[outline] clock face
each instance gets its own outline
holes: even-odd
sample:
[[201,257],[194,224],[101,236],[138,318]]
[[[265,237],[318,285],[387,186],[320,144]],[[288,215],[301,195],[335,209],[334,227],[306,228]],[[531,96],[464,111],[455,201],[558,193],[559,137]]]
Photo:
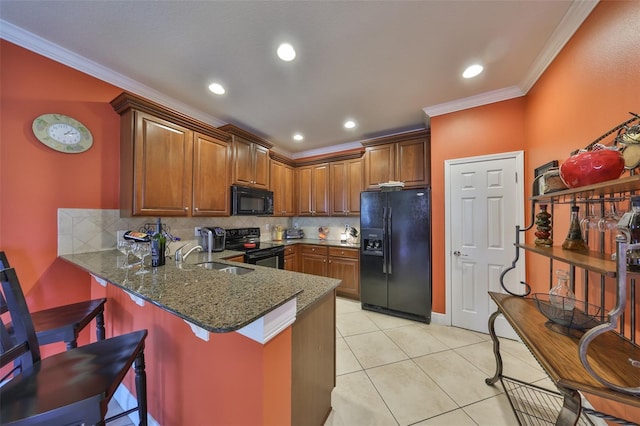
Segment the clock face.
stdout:
[[91,133],[82,123],[70,117],[60,114],[45,114],[36,118],[33,122],[32,128],[35,135],[40,142],[55,150],[66,153],[77,153],[84,152],[92,146],[93,140]]

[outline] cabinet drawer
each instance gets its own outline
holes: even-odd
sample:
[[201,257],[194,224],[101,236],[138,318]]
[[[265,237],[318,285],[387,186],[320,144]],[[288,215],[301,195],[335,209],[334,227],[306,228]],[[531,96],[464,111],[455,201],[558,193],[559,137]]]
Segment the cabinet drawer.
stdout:
[[300,247],[301,253],[306,254],[308,254],[327,255],[327,247],[325,246],[313,245],[304,245]]
[[329,256],[342,257],[357,259],[359,258],[359,250],[357,249],[337,247],[329,247],[328,249]]
[[297,252],[297,247],[296,245],[293,245],[289,246],[285,246],[284,253],[285,251],[285,256],[290,255],[295,255]]

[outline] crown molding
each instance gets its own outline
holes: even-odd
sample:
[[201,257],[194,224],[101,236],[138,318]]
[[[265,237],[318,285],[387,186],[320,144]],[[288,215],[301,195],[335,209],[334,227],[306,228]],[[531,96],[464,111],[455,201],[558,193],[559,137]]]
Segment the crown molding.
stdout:
[[293,154],[292,159],[294,160],[302,158],[321,156],[330,154],[334,154],[338,152],[353,150],[362,148],[362,145],[360,141],[356,141],[343,144],[330,146],[328,147],[310,150]]
[[445,114],[481,106],[526,95],[533,86],[597,5],[600,0],[574,0],[566,13],[534,61],[529,72],[522,80],[519,85],[496,90],[449,102],[423,108],[423,112],[427,115],[426,122],[429,118]]
[[600,0],[576,0],[571,3],[571,5],[559,24],[547,41],[541,52],[534,61],[528,73],[523,79],[520,86],[526,95],[529,91],[560,52],[597,5]]
[[205,113],[139,82],[123,75],[34,34],[6,21],[0,19],[0,38],[4,39],[19,46],[94,77],[127,91],[186,114],[215,127],[219,127],[227,123],[223,121]]
[[423,108],[423,112],[429,117],[433,117],[485,105],[510,99],[523,96],[525,94],[518,86],[512,86],[510,87],[483,93],[469,97],[428,107]]

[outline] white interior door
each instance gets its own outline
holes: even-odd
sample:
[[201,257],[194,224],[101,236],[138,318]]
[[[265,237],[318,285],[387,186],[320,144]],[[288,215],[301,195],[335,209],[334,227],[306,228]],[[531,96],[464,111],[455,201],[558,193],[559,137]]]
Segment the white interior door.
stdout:
[[[504,292],[500,284],[500,275],[504,268],[510,266],[515,254],[515,226],[522,223],[524,206],[522,178],[523,152],[517,152],[447,161],[447,200],[448,282],[451,292],[451,325],[481,332],[488,332],[488,318],[497,308],[488,295],[488,291]],[[517,269],[505,275],[505,283],[511,292],[523,292],[521,283],[524,259],[522,256]],[[496,322],[496,331],[500,336],[517,339],[516,334],[501,316]]]

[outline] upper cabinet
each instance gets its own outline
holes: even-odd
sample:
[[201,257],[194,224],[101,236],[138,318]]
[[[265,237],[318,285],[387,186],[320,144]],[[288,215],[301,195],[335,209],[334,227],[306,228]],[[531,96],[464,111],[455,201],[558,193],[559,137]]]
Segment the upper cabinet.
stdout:
[[294,167],[285,163],[286,159],[283,158],[282,161],[278,161],[279,157],[270,152],[271,157],[270,170],[270,189],[274,194],[274,216],[286,216],[290,217],[295,215],[294,177],[295,173]]
[[269,178],[270,166],[269,151],[273,145],[265,140],[231,124],[227,124],[218,128],[232,135],[232,183],[239,185],[259,188],[267,190],[270,184]]
[[110,103],[121,116],[121,156],[120,203],[122,216],[229,216],[229,189],[228,179],[229,169],[229,135],[210,126],[152,102],[124,92]]
[[331,216],[359,216],[360,212],[360,193],[363,189],[363,170],[361,158],[348,160],[331,162],[330,165],[331,204]]
[[306,166],[296,168],[296,181],[298,201],[298,215],[303,216],[329,216],[329,163],[323,163]]
[[374,139],[362,143],[366,150],[364,157],[364,190],[379,189],[378,183],[392,181],[399,181],[404,182],[405,188],[424,187],[430,185],[430,130],[420,130]]

